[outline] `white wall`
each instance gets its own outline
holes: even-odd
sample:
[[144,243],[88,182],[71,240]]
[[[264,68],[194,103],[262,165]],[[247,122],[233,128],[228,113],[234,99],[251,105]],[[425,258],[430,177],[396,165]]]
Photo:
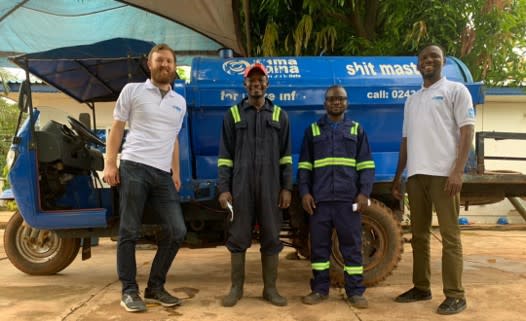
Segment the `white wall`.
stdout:
[[[477,111],[477,116],[476,131],[492,131],[515,132],[526,133],[526,95],[513,96],[487,95],[485,105],[478,106]],[[526,140],[509,140],[497,141],[490,139],[485,139],[485,156],[499,156],[526,157]],[[526,161],[486,160],[485,164],[486,170],[513,170],[526,174]]]
[[[66,116],[69,115],[77,119],[78,119],[79,113],[89,113],[91,117],[91,109],[85,104],[78,103],[73,99],[66,95],[61,93],[33,93],[32,96],[33,106],[38,108],[41,112],[40,119],[40,126],[44,125],[48,120],[53,119],[62,123],[67,123]],[[107,128],[111,127],[112,119],[112,114],[115,103],[111,102],[112,103],[96,103],[96,124],[98,129]],[[18,93],[10,93],[8,97],[18,101]],[[92,127],[93,125],[93,118],[92,120]]]

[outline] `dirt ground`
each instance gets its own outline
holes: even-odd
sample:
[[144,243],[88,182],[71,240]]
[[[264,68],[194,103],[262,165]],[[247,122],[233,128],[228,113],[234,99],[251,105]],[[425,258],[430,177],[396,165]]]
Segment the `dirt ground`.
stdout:
[[[92,249],[93,258],[82,263],[80,255],[74,263],[56,276],[28,276],[13,267],[0,246],[0,320],[77,320],[88,321],[111,320],[119,321],[150,320],[233,320],[326,321],[353,320],[371,321],[394,320],[475,320],[479,321],[490,320],[526,320],[526,230],[495,231],[481,230],[463,230],[465,274],[464,283],[467,293],[468,308],[460,314],[452,316],[440,316],[434,312],[443,299],[441,286],[439,233],[433,238],[432,251],[433,299],[429,301],[403,304],[394,302],[393,298],[410,287],[412,258],[410,245],[406,244],[402,260],[393,275],[379,285],[368,289],[366,293],[370,306],[368,310],[357,310],[346,304],[341,289],[332,289],[328,300],[317,306],[304,306],[299,298],[309,292],[310,266],[306,260],[289,260],[284,257],[293,250],[287,248],[282,252],[278,285],[280,292],[288,298],[290,304],[285,307],[275,307],[261,299],[262,284],[258,246],[254,245],[247,254],[247,273],[244,297],[234,308],[225,308],[220,305],[220,299],[229,288],[229,255],[224,247],[201,249],[181,249],[169,274],[167,288],[183,299],[183,306],[167,309],[156,305],[149,305],[146,313],[135,314],[126,312],[119,306],[120,286],[116,276],[115,257],[115,243],[108,239],[101,239],[100,244]],[[137,256],[139,285],[144,287],[154,253],[152,249],[140,249]],[[0,240],[4,231],[0,230]]]

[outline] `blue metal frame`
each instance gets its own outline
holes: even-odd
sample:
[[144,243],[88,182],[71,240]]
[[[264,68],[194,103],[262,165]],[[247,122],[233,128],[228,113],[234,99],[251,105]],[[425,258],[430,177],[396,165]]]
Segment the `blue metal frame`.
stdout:
[[[107,220],[108,210],[105,208],[95,208],[71,210],[51,211],[45,211],[40,208],[38,179],[39,175],[37,165],[36,149],[32,146],[31,137],[32,135],[30,123],[30,118],[28,118],[21,127],[17,135],[19,142],[11,147],[17,154],[15,161],[9,172],[9,179],[12,184],[12,190],[20,212],[25,221],[32,227],[44,229],[59,229],[82,228],[107,227]],[[39,114],[38,110],[34,110],[33,121],[37,119]]]

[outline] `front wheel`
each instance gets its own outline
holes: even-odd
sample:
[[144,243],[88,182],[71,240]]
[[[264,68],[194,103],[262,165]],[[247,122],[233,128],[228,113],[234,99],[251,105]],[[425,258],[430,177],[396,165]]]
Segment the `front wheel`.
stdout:
[[[400,224],[391,210],[378,200],[371,199],[371,204],[366,211],[362,212],[362,255],[364,271],[364,286],[371,286],[376,285],[390,275],[397,266],[403,252],[403,243],[402,230]],[[330,269],[332,283],[338,286],[344,286],[343,269],[344,262],[339,247],[339,242],[336,234],[334,231],[332,238],[331,271]]]
[[7,225],[4,234],[4,246],[6,254],[13,265],[21,271],[31,275],[48,275],[55,274],[70,265],[77,255],[80,247],[80,239],[76,238],[61,238],[54,231],[34,229],[27,225],[18,211],[13,214]]

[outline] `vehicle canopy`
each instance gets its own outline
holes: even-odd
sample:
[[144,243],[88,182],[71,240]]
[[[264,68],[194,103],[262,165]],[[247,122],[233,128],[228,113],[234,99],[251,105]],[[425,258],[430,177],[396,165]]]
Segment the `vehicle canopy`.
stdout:
[[94,102],[108,102],[115,101],[126,83],[131,82],[141,82],[149,78],[149,71],[147,65],[147,55],[155,43],[126,38],[115,38],[93,44],[60,48],[41,52],[18,55],[10,58],[12,62],[81,103]]

